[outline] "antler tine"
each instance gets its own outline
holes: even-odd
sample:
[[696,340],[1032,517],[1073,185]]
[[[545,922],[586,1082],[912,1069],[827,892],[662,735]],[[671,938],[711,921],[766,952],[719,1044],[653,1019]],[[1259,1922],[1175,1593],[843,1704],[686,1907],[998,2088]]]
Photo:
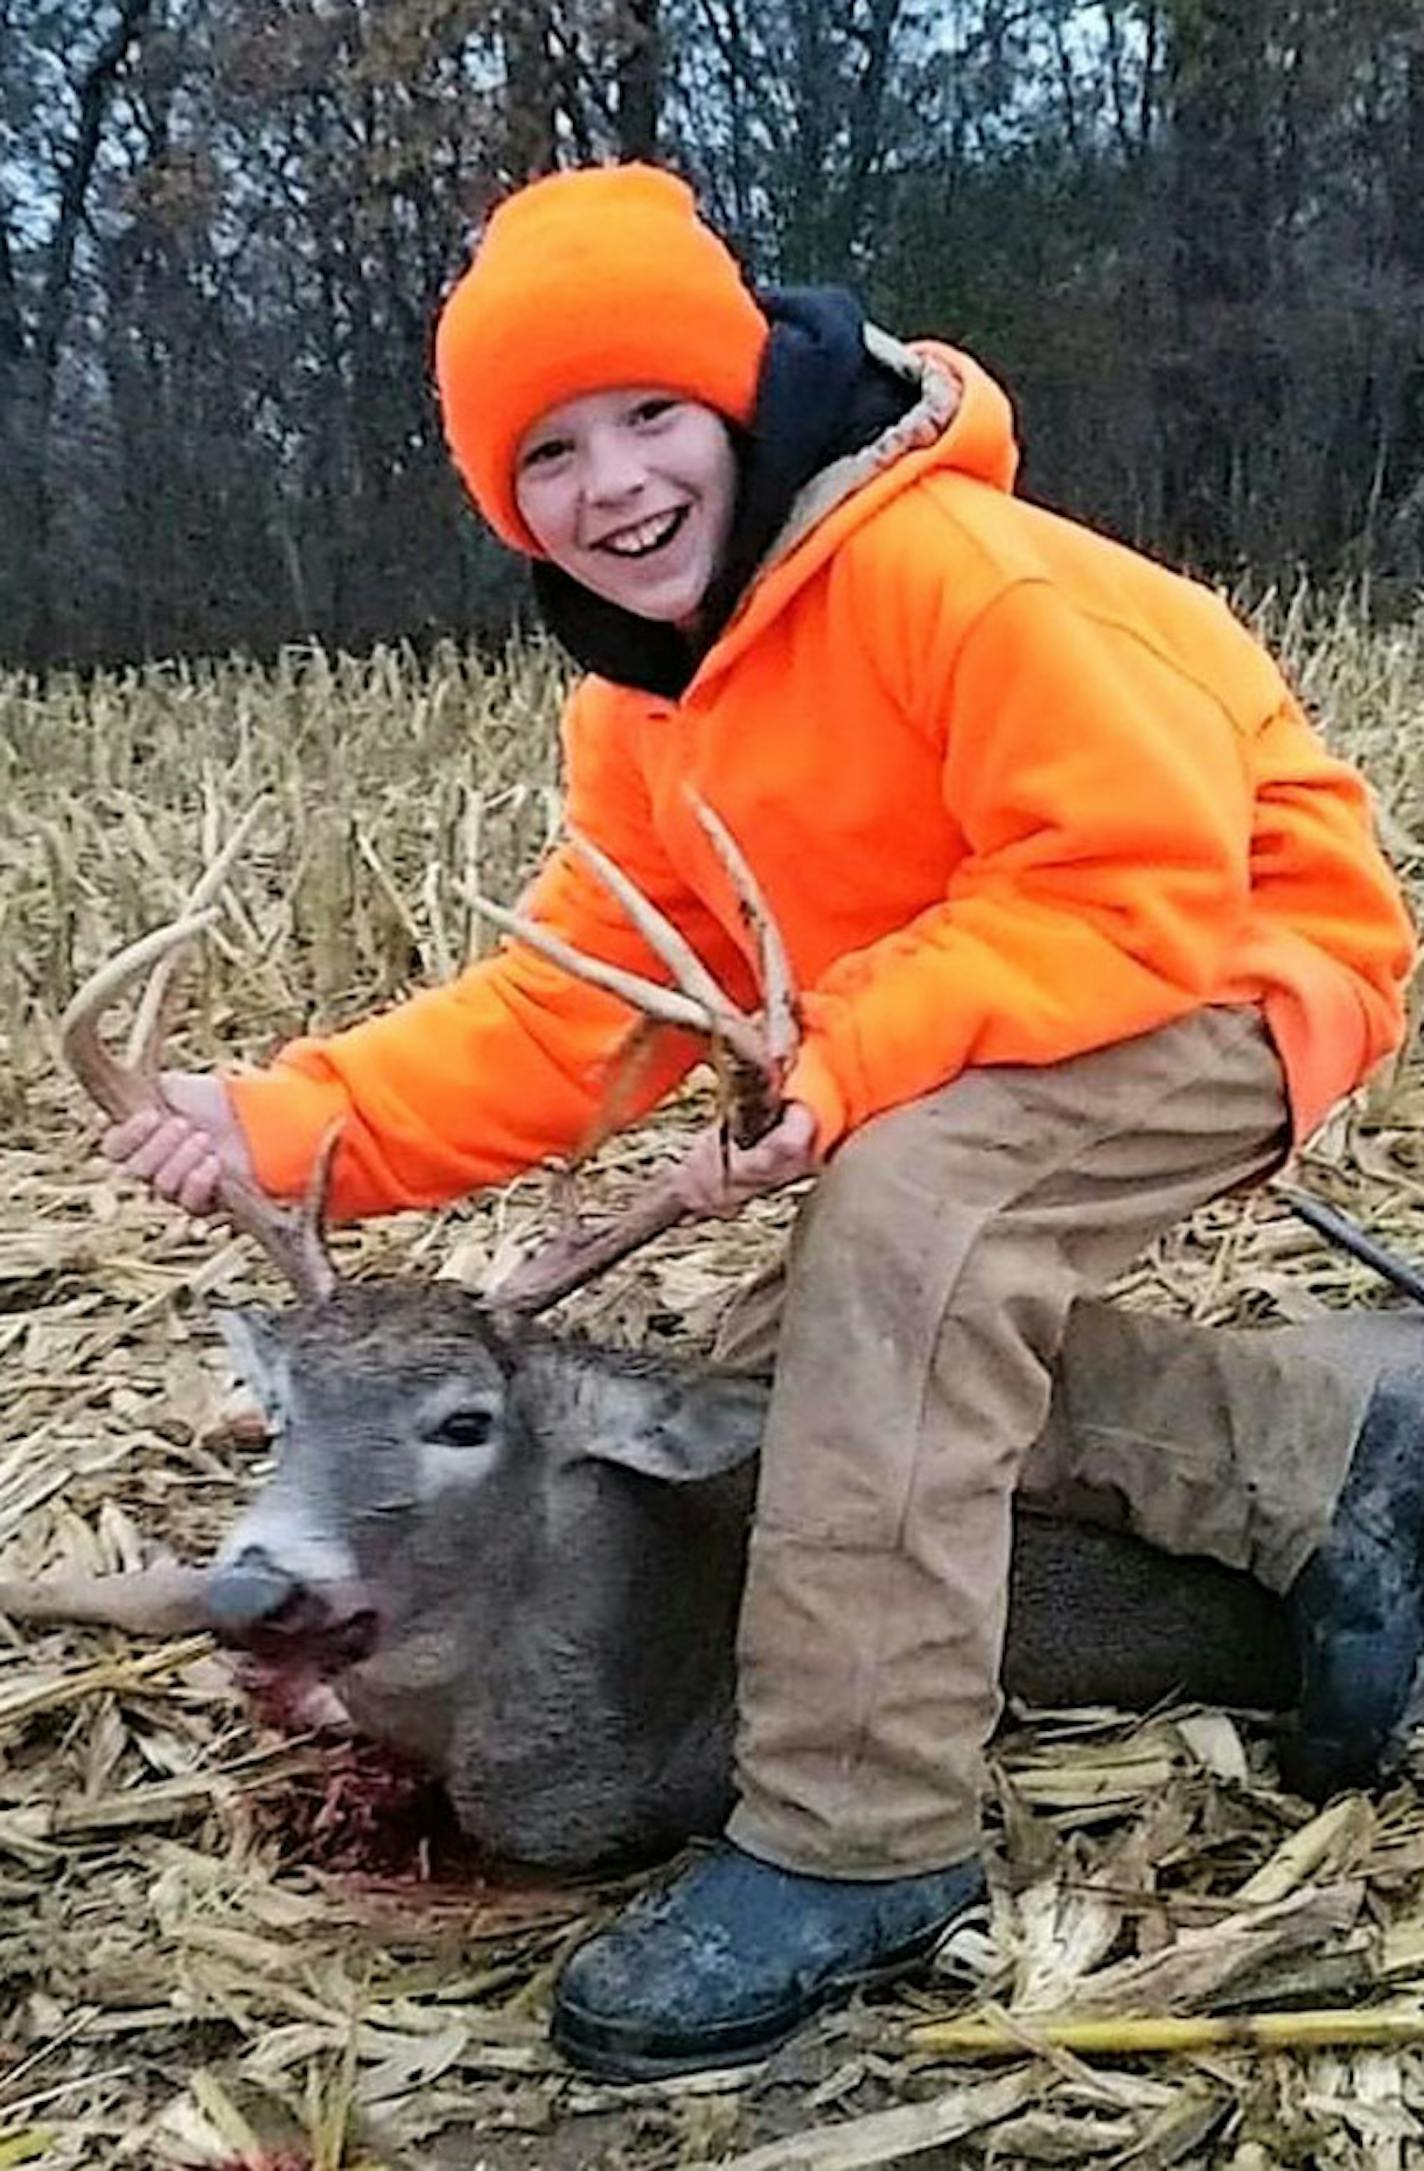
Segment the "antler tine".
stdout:
[[672,921],[646,897],[618,864],[591,839],[570,824],[566,832],[568,842],[622,906],[628,917],[674,976],[674,981],[686,995],[704,1006],[709,1017],[717,1017],[730,1010],[726,994]]
[[308,1279],[320,1278],[325,1283],[315,1301],[322,1301],[331,1294],[338,1278],[325,1247],[325,1230],[332,1169],[344,1128],[342,1120],[338,1117],[327,1126],[319,1141],[305,1193],[289,1224],[298,1236],[308,1269]]
[[[674,989],[586,956],[524,916],[473,899],[477,909],[572,972],[623,997],[648,1016],[701,1029],[728,1047],[734,1062],[732,1129],[740,1144],[751,1144],[777,1119],[782,1081],[800,1043],[798,1004],[789,961],[768,902],[737,845],[716,813],[689,787],[688,800],[723,865],[757,943],[764,1014],[751,1018],[733,1004],[674,926],[599,847],[573,831],[570,842],[622,904],[627,915],[674,976]],[[612,1222],[591,1231],[561,1234],[511,1271],[487,1299],[495,1308],[528,1316],[561,1299],[659,1234],[689,1218],[668,1174],[653,1179]]]
[[[142,990],[125,1049],[124,1063],[142,1076],[152,1076],[157,1069],[156,1051],[161,1029],[162,1005],[177,954],[176,947],[159,958]],[[264,804],[259,797],[238,820],[229,838],[206,868],[183,903],[182,916],[184,920],[203,912],[216,901]]]
[[[642,1014],[676,1026],[699,1031],[726,1042],[739,1059],[756,1068],[765,1067],[767,1051],[757,1023],[733,1006],[697,960],[697,973],[710,987],[712,1000],[679,986],[671,987],[582,952],[526,915],[500,906],[471,892],[468,902],[479,914],[581,979],[621,997]],[[650,946],[672,966],[664,944],[669,933],[683,950],[688,948],[655,907],[633,889],[624,904]]]
[[112,1002],[142,975],[156,969],[169,957],[205,931],[217,919],[216,910],[209,908],[157,929],[136,940],[90,975],[69,1003],[59,1026],[61,1048],[69,1068],[97,1105],[117,1123],[154,1104],[154,1087],[135,1065],[121,1063],[101,1041],[97,1023]]
[[800,1010],[794,976],[778,924],[757,878],[722,818],[691,784],[685,787],[685,798],[719,857],[736,893],[746,922],[756,939],[768,1055],[782,1072],[790,1067],[800,1043]]
[[[217,914],[210,908],[151,932],[128,946],[88,977],[68,1006],[60,1025],[60,1045],[69,1068],[97,1105],[116,1122],[162,1103],[156,1079],[142,1068],[120,1062],[104,1044],[99,1031],[100,1017],[117,996],[142,974],[152,970],[211,925]],[[235,1173],[224,1172],[219,1187],[220,1209],[233,1226],[258,1244],[305,1302],[325,1302],[336,1286],[336,1274],[322,1242],[325,1193],[335,1136],[327,1135],[302,1207],[295,1215],[275,1205],[258,1188]]]

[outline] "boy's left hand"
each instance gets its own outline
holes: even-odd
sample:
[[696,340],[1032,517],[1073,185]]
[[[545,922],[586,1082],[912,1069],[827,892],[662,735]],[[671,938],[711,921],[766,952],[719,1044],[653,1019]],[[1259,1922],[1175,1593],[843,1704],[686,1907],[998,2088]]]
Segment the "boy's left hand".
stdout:
[[823,1164],[815,1143],[816,1127],[814,1115],[804,1103],[787,1101],[775,1126],[751,1147],[742,1148],[728,1140],[719,1124],[702,1131],[673,1176],[674,1190],[688,1213],[698,1218],[731,1218],[752,1198],[771,1192],[817,1172]]

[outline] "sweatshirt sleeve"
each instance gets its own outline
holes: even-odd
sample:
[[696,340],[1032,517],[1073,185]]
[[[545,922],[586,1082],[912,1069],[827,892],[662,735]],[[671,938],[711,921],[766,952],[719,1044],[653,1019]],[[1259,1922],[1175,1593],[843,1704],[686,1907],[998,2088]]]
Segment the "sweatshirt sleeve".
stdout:
[[1046,581],[1026,577],[998,593],[964,633],[937,686],[919,688],[944,736],[944,801],[967,847],[943,898],[902,929],[838,960],[805,999],[807,1034],[787,1091],[812,1106],[823,1148],[879,1112],[940,1087],[972,1064],[1054,1062],[1176,1020],[1209,996],[1248,907],[1251,782],[1233,720],[1214,695],[1131,630],[1086,614]]
[[[267,1069],[228,1080],[261,1186],[274,1196],[294,1196],[304,1188],[320,1138],[333,1120],[344,1126],[333,1172],[332,1212],[346,1218],[437,1203],[502,1180],[582,1142],[603,1113],[613,1066],[635,1021],[623,1001],[586,985],[515,940],[441,987],[421,992],[383,1014],[329,1037],[294,1041]],[[640,772],[606,712],[587,718],[580,690],[567,711],[568,820],[602,845],[717,970],[724,964],[729,939],[682,885],[655,836]],[[613,898],[567,846],[556,848],[522,901],[523,908],[580,950],[656,979],[667,975]],[[661,1030],[619,1088],[619,1122],[644,1114],[682,1077],[700,1051],[693,1036]]]

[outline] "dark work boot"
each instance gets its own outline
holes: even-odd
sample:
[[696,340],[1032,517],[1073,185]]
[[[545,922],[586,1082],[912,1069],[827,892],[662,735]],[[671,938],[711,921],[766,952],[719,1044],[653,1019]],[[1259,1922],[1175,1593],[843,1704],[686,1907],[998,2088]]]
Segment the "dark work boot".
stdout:
[[1410,1701],[1424,1646],[1424,1370],[1423,1366],[1395,1369],[1382,1376],[1369,1404],[1329,1534],[1289,1592],[1301,1660],[1301,1696],[1295,1727],[1281,1742],[1280,1769],[1287,1787],[1318,1802],[1336,1791],[1374,1783]]
[[932,1950],[949,1923],[984,1896],[984,1877],[976,1861],[938,1872],[861,1882],[794,1873],[762,1862],[725,1841],[658,1891],[644,1895],[613,1925],[574,1952],[557,1987],[551,2033],[554,2044],[576,2063],[608,2076],[633,2080],[739,2063],[764,2057],[810,2015],[860,1985],[902,1975]]

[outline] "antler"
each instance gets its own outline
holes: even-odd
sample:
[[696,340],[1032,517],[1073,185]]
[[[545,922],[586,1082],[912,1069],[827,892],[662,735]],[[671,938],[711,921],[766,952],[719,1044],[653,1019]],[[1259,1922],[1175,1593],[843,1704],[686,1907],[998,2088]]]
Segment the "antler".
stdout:
[[[748,1014],[731,999],[676,928],[594,842],[570,829],[567,840],[623,906],[630,919],[672,975],[671,987],[584,954],[534,920],[476,897],[470,901],[483,916],[577,976],[622,997],[649,1019],[703,1032],[730,1056],[728,1128],[737,1145],[748,1146],[772,1128],[782,1109],[782,1088],[800,1042],[798,1005],[789,960],[770,907],[741,851],[715,811],[689,788],[688,801],[728,874],[758,952],[761,1010]],[[509,1273],[488,1297],[493,1305],[525,1314],[537,1313],[688,1217],[668,1173],[654,1178],[614,1220],[597,1230],[574,1230],[554,1238]]]
[[[154,996],[153,981],[167,974],[169,959],[211,925],[216,915],[208,908],[250,823],[250,814],[197,886],[185,915],[132,943],[87,978],[67,1008],[59,1030],[65,1061],[91,1098],[116,1123],[147,1109],[165,1110],[157,1077],[162,1005]],[[335,1125],[323,1140],[304,1202],[295,1211],[282,1208],[239,1174],[224,1171],[218,1188],[221,1211],[236,1229],[254,1239],[305,1302],[322,1302],[332,1294],[337,1278],[323,1242],[325,1197],[338,1134]],[[144,974],[150,976],[126,1061],[117,1059],[100,1038],[99,1020],[118,995]]]

